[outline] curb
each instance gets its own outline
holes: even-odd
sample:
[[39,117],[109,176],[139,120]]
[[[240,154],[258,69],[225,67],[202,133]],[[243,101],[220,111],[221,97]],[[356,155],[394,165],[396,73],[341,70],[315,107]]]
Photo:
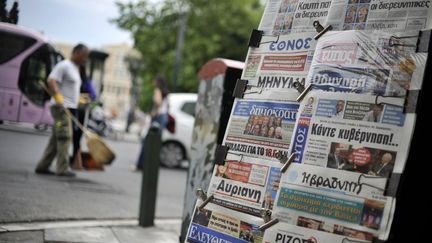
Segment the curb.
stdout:
[[[55,221],[32,222],[30,223],[20,223],[0,224],[0,233],[10,232],[29,231],[43,230],[48,229],[63,228],[86,227],[101,227],[124,226],[138,226],[138,219],[117,219],[113,220],[77,220]],[[155,227],[160,227],[170,225],[178,225],[182,223],[181,219],[155,219]]]

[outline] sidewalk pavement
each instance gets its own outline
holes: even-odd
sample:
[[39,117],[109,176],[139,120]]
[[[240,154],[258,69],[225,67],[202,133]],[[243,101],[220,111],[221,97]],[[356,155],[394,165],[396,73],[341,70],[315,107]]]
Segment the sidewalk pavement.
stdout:
[[121,243],[179,243],[181,219],[155,219],[155,226],[146,228],[138,227],[138,220],[96,220],[74,221],[48,222],[24,223],[0,224],[0,243],[28,243]]

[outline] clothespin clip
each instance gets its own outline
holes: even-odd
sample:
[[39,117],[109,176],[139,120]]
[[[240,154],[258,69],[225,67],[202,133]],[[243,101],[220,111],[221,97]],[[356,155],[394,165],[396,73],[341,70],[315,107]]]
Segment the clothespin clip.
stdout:
[[393,104],[385,102],[378,102],[379,98],[404,98],[403,109],[402,111],[404,114],[409,113],[415,113],[416,111],[416,107],[419,94],[420,90],[406,90],[406,95],[399,95],[401,96],[393,95],[376,95],[375,100],[375,105],[381,106],[386,105],[393,105]]
[[279,40],[280,35],[266,35],[276,37],[276,40],[267,41],[265,42],[261,42],[263,36],[265,36],[264,33],[264,31],[255,29],[253,29],[249,40],[248,46],[257,48],[261,45],[259,44],[272,43],[277,43]]
[[300,94],[296,100],[297,102],[301,102],[306,95],[312,88],[312,84],[307,85],[306,87],[298,81],[297,81],[293,83],[294,88],[297,89],[297,90]]
[[243,155],[243,153],[239,153],[231,152],[228,151],[228,153],[232,155],[239,156],[239,159],[235,161],[238,162],[243,162],[244,153]]
[[199,188],[196,190],[196,194],[198,198],[199,197],[202,201],[205,201],[207,199],[207,195],[205,191],[201,188]]
[[317,32],[319,33],[313,38],[316,40],[318,40],[321,36],[327,32],[327,31],[332,30],[332,26],[330,25],[326,26],[328,27],[323,27],[320,23],[319,21],[315,21],[314,20],[313,25],[316,31]]
[[280,161],[283,165],[280,170],[281,173],[285,173],[288,168],[293,161],[295,160],[296,156],[293,152],[289,157],[284,156]]
[[214,199],[214,195],[207,196],[207,194],[201,189],[197,189],[197,193],[196,191],[198,198],[199,196],[202,201],[203,199],[203,201],[199,207],[197,208],[200,210],[204,209],[205,206]]
[[264,221],[264,224],[258,227],[262,231],[264,231],[274,225],[278,223],[279,221],[277,218],[273,219],[271,219],[271,214],[272,214],[271,210],[262,208],[260,211],[260,213]]
[[245,91],[244,94],[260,94],[264,91],[264,87],[260,87],[258,90],[250,91]]

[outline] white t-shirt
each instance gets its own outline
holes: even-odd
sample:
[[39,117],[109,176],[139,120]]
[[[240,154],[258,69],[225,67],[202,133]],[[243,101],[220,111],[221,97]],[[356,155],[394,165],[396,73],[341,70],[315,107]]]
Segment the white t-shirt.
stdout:
[[168,105],[169,105],[168,101],[168,97],[166,97],[162,100],[161,104],[158,109],[158,114],[162,115],[163,114],[167,114],[168,112]]
[[[59,88],[60,93],[64,96],[64,106],[68,108],[77,108],[79,101],[80,89],[81,83],[81,79],[79,69],[77,65],[70,60],[66,59],[58,63],[53,69],[47,78],[56,80]],[[54,100],[52,98],[50,103],[55,104]]]

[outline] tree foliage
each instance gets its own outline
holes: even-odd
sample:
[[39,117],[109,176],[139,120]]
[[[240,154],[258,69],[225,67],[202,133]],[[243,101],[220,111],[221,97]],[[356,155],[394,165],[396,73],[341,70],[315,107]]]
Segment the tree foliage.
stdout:
[[197,74],[201,66],[211,59],[218,57],[243,61],[247,52],[247,43],[252,29],[257,27],[263,9],[260,0],[166,0],[160,4],[153,1],[144,0],[136,3],[117,3],[120,15],[117,19],[113,20],[120,28],[130,31],[135,43],[135,47],[141,54],[143,65],[141,75],[143,82],[141,102],[141,107],[147,109],[150,105],[152,88],[150,80],[157,74],[164,74],[170,81],[172,78],[176,53],[176,42],[181,16],[186,16],[187,26],[183,50],[183,59],[178,81],[176,86],[178,91],[187,92],[196,92],[198,84]]

